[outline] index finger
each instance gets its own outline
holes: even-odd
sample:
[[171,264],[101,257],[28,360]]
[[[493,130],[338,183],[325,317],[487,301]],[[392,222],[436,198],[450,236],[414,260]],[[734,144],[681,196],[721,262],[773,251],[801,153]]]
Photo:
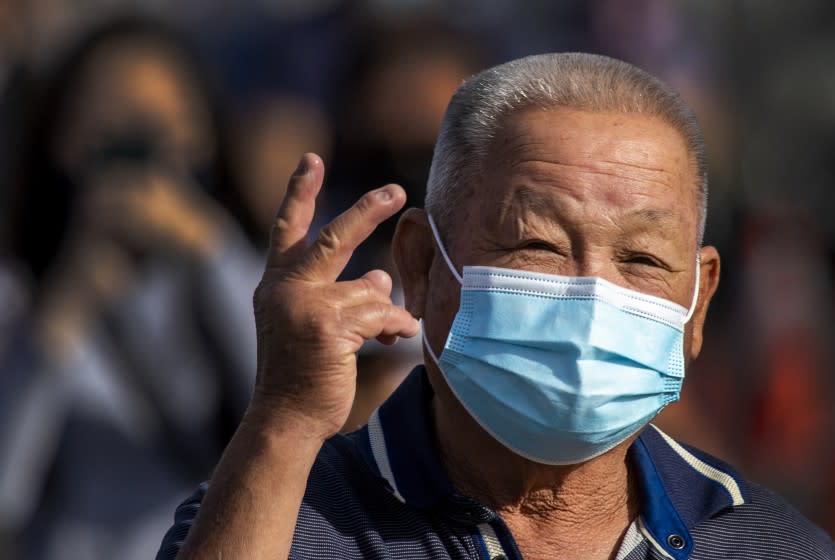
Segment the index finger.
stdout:
[[365,194],[351,207],[321,229],[316,240],[305,253],[300,262],[300,270],[307,274],[311,279],[328,282],[334,282],[347,264],[355,249],[375,230],[378,225],[401,209],[406,201],[406,193],[400,185],[390,184]]
[[267,268],[284,266],[293,262],[305,251],[307,234],[313,219],[315,208],[315,200],[321,188],[324,175],[324,166],[321,159],[316,154],[307,153],[302,156],[297,170],[290,178],[284,199],[271,228],[269,249],[267,259]]

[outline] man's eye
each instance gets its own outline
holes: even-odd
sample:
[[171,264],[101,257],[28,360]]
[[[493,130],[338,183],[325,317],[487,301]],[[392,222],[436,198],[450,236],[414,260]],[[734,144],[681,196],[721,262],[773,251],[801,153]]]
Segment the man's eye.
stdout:
[[627,263],[631,264],[635,264],[647,266],[659,267],[664,268],[664,265],[659,261],[653,257],[648,255],[642,254],[634,254],[629,256],[625,259]]
[[539,241],[529,241],[531,242],[526,242],[517,247],[517,250],[525,250],[542,251],[546,251],[556,253],[562,253],[557,248],[547,243]]

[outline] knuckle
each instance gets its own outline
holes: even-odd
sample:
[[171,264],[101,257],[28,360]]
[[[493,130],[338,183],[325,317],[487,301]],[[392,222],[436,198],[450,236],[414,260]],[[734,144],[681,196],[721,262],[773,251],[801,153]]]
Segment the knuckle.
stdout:
[[385,303],[381,302],[376,302],[372,304],[372,311],[375,318],[380,321],[383,321],[389,317],[390,310],[391,306]]
[[357,209],[362,212],[366,212],[370,210],[374,207],[376,199],[373,192],[366,193],[357,201],[356,206]]
[[332,224],[328,224],[320,230],[317,236],[317,244],[323,249],[330,251],[337,251],[341,245],[341,240],[336,227]]
[[334,318],[321,313],[310,313],[303,318],[303,331],[309,336],[315,338],[323,338],[329,335],[334,327]]
[[283,254],[291,247],[294,240],[307,234],[307,229],[294,221],[283,216],[278,216],[274,219],[270,235],[270,239],[271,245],[275,247]]
[[293,229],[291,224],[285,217],[278,215],[280,216],[276,216],[273,222],[273,226],[276,233],[281,234],[287,233]]
[[358,283],[360,295],[365,296],[374,296],[378,295],[379,291],[373,281],[367,278],[363,277],[358,280]]

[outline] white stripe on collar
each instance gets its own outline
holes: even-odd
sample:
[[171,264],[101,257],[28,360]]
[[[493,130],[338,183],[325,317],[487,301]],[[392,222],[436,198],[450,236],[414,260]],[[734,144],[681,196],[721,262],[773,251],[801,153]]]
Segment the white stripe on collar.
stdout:
[[693,468],[702,475],[724,487],[731,497],[733,506],[743,505],[745,502],[739,486],[733,476],[713,466],[706,463],[688,451],[671,437],[666,434],[653,424],[650,425],[654,428],[670,447],[677,453]]
[[618,551],[615,560],[624,560],[639,546],[645,541],[645,538],[638,527],[637,519],[631,523],[623,537]]
[[649,531],[645,526],[642,519],[639,517],[637,520],[637,526],[643,537],[647,539],[654,549],[664,558],[670,560],[675,560],[675,558],[668,553],[655,539]]
[[486,548],[490,560],[505,559],[507,556],[492,526],[488,523],[482,523],[477,526],[477,528]]
[[384,432],[379,417],[379,408],[372,413],[367,425],[369,437],[369,441],[373,456],[381,475],[389,484],[393,494],[399,501],[405,503],[405,500],[399,491],[392,471],[385,442]]

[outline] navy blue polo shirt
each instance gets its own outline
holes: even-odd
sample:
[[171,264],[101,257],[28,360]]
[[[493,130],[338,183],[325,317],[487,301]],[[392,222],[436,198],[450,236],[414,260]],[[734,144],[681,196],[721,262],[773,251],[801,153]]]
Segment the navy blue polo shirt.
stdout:
[[[501,516],[469,497],[459,494],[449,481],[440,462],[429,411],[432,390],[423,367],[418,367],[373,415],[366,426],[352,434],[335,436],[326,442],[313,465],[299,515],[290,553],[291,559],[516,559],[523,558]],[[628,450],[640,488],[640,515],[625,532],[617,560],[659,559],[690,560],[776,559],[835,560],[835,546],[830,538],[777,496],[744,479],[719,460],[675,441],[651,424]],[[208,487],[204,482],[195,494],[177,508],[174,524],[164,537],[157,560],[175,559]]]

